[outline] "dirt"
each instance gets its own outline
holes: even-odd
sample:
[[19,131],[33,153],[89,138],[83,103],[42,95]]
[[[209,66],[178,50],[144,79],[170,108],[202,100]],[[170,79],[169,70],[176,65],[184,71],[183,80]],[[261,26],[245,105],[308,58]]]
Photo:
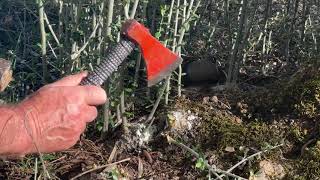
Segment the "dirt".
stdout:
[[[320,179],[320,147],[319,134],[320,130],[318,122],[319,118],[317,110],[304,114],[308,108],[298,109],[300,106],[289,104],[283,101],[285,94],[293,95],[299,91],[287,91],[293,88],[292,84],[299,84],[293,80],[291,84],[284,84],[287,89],[283,88],[280,82],[275,82],[269,86],[257,86],[243,83],[231,89],[226,89],[222,86],[206,88],[194,88],[185,89],[182,97],[177,99],[167,107],[158,108],[152,128],[158,128],[152,135],[151,139],[142,146],[122,146],[131,141],[123,141],[119,136],[115,135],[103,140],[89,136],[83,137],[77,145],[69,150],[57,153],[42,155],[44,165],[38,155],[30,155],[20,160],[0,161],[0,179],[32,179],[37,171],[37,177],[44,177],[44,166],[52,179],[70,179],[79,175],[79,179],[208,179],[209,173],[203,162],[207,162],[211,166],[225,171],[244,159],[243,163],[234,168],[231,172],[246,179]],[[167,135],[188,147],[200,155],[197,159],[188,149],[179,147],[173,144],[169,144],[166,138]],[[310,104],[317,106],[317,98],[302,96]],[[318,88],[317,82],[309,86],[298,86],[302,88]],[[279,89],[285,89],[285,93],[280,93]],[[281,108],[285,103],[288,108]],[[318,81],[307,81],[307,84]],[[298,101],[290,102],[300,104]],[[255,157],[247,159],[250,155]],[[131,123],[139,124],[137,121]],[[132,132],[133,136],[137,130]]]

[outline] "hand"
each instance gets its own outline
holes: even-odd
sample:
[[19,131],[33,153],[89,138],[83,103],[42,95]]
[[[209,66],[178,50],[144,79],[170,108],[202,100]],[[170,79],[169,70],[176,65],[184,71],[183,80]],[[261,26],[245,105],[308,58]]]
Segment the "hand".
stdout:
[[87,123],[95,119],[97,115],[97,109],[95,106],[105,103],[106,99],[106,93],[102,88],[94,86],[79,86],[79,84],[83,78],[87,76],[87,73],[82,73],[75,75],[71,75],[56,82],[43,87],[16,106],[12,108],[15,117],[10,119],[12,123],[4,127],[8,135],[1,135],[0,144],[3,148],[3,144],[1,142],[3,137],[10,137],[10,133],[15,133],[11,146],[15,153],[22,154],[34,153],[38,151],[45,153],[59,151],[67,149],[76,144],[81,134],[85,129]]

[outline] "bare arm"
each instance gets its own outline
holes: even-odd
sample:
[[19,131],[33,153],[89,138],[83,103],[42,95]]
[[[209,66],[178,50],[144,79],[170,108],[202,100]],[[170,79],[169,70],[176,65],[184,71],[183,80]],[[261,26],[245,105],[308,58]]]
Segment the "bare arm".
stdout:
[[21,115],[15,107],[0,107],[0,153],[1,155],[18,154],[23,154],[29,152],[32,144],[31,139],[26,136],[22,136],[23,134],[27,134],[26,129],[20,124],[23,124],[23,119]]
[[99,87],[93,86],[79,86],[80,81],[87,75],[87,72],[75,75],[69,76],[61,80],[43,87],[20,103],[11,107],[0,107],[0,155],[23,155],[37,152],[38,151],[46,153],[68,149],[77,142],[87,123],[95,119],[97,115],[97,110],[95,106],[102,104],[106,101],[106,95],[104,90]]

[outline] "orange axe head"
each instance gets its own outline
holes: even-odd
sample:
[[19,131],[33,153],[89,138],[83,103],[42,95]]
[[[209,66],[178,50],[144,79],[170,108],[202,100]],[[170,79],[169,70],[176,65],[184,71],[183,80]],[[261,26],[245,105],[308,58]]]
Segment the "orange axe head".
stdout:
[[136,44],[139,46],[141,50],[142,56],[146,63],[148,85],[149,87],[157,83],[163,79],[171,73],[182,61],[182,59],[163,45],[155,38],[149,33],[148,29],[136,21],[134,20],[129,20],[122,26],[122,33],[125,38],[121,39],[117,44],[109,49],[107,54],[104,60],[95,68],[93,72],[90,72],[88,76],[80,83],[83,85],[102,85],[114,71],[116,71],[120,65],[133,50]]
[[150,34],[149,30],[135,20],[128,20],[122,27],[122,34],[130,40],[134,42],[139,46],[141,50],[142,56],[145,61],[147,72],[147,78],[149,87],[157,83],[166,77],[182,63],[182,58],[181,58],[167,48],[160,42],[154,37]]

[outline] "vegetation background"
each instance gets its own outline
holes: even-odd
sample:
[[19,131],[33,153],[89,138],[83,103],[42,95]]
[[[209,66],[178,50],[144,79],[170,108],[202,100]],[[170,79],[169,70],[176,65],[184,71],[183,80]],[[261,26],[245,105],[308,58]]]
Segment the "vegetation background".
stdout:
[[[272,87],[266,91],[268,95],[255,92],[248,95],[244,89],[237,97],[250,101],[234,100],[237,107],[248,104],[253,106],[252,114],[240,112],[240,118],[249,123],[245,126],[252,126],[252,121],[258,122],[274,113],[273,108],[288,112],[285,117],[293,116],[297,119],[308,118],[309,126],[315,126],[319,113],[319,91],[318,69],[320,25],[320,0],[314,0],[139,0],[0,0],[0,56],[11,61],[15,79],[0,97],[9,103],[18,102],[42,86],[70,74],[85,70],[93,70],[106,56],[106,49],[120,40],[119,28],[125,20],[133,18],[144,24],[156,38],[173,51],[183,57],[184,63],[166,80],[151,88],[146,87],[144,63],[138,48],[105,84],[109,99],[101,110],[100,116],[90,128],[88,138],[101,139],[115,131],[120,123],[124,129],[130,126],[130,121],[146,116],[147,121],[151,121],[166,109],[173,109],[181,97],[190,94],[183,84],[184,65],[192,61],[211,61],[226,75],[224,86],[226,92],[233,92],[242,88],[263,87]],[[305,163],[311,159],[305,158],[295,161],[297,172],[305,172],[302,176],[288,175],[289,178],[320,178],[319,157],[312,159],[316,163],[309,167]],[[298,150],[311,140],[313,144],[317,144],[317,137],[311,129],[291,125],[289,129],[296,133],[297,138]],[[23,177],[37,177],[33,170],[18,174]],[[48,164],[61,156],[57,155],[52,156],[46,155]],[[198,156],[197,168],[207,167],[206,161],[200,161]],[[262,126],[269,124],[264,119],[255,131],[259,134]],[[36,166],[31,156],[32,162],[25,163],[28,168]],[[205,97],[208,93],[202,92],[191,95],[195,99],[199,94]],[[45,176],[46,169],[44,165],[38,175]],[[57,177],[68,177],[72,175],[59,172]],[[3,177],[13,172],[5,168]],[[249,170],[241,174],[253,178]],[[191,178],[204,176],[196,173]],[[282,136],[274,139],[286,138],[288,134]],[[311,171],[300,169],[304,166]],[[258,168],[247,167],[253,171]],[[225,148],[226,144],[221,144],[221,148]],[[12,167],[5,163],[4,167]],[[202,146],[202,151],[208,151]],[[112,175],[116,176],[112,170]]]

